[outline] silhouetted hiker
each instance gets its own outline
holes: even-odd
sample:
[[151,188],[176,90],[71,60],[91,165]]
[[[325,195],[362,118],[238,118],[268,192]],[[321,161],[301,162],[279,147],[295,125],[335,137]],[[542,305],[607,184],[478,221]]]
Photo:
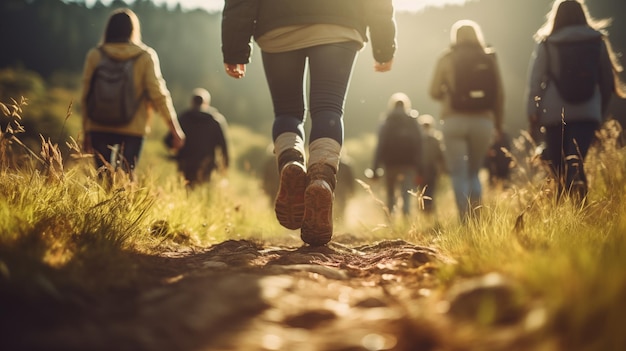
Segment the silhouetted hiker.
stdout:
[[482,188],[478,174],[483,165],[487,151],[492,142],[494,133],[498,139],[502,132],[504,94],[498,65],[494,51],[486,47],[481,29],[475,21],[461,20],[453,24],[451,31],[451,47],[438,60],[430,88],[430,94],[433,99],[441,101],[441,115],[445,158],[448,171],[451,179],[460,219],[464,223],[475,215],[475,210],[479,207],[482,196]]
[[417,119],[417,111],[411,109],[411,101],[405,93],[395,93],[389,98],[387,115],[378,129],[378,141],[374,156],[372,169],[374,177],[383,175],[385,180],[386,202],[389,211],[393,213],[396,209],[398,190],[402,201],[402,213],[405,217],[409,215],[411,195],[409,191],[414,189],[416,177],[421,174],[422,144],[422,138],[420,128]]
[[[118,9],[111,14],[108,20],[102,41],[97,47],[90,50],[86,57],[82,79],[82,94],[81,99],[85,151],[94,153],[95,164],[98,170],[106,170],[109,164],[115,169],[119,167],[132,176],[142,150],[145,135],[149,132],[153,109],[164,118],[173,136],[172,145],[174,149],[180,149],[184,143],[185,136],[179,124],[170,95],[161,73],[157,53],[142,42],[139,20],[134,12],[129,9]],[[130,109],[130,121],[113,123],[118,111],[106,111],[101,120],[95,121],[95,117],[101,115],[102,109],[122,102],[104,100],[112,93],[116,93],[120,89],[113,88],[114,91],[103,91],[94,96],[92,79],[102,69],[100,65],[112,63],[104,61],[120,61],[132,66],[132,75],[128,76],[132,89],[128,93],[134,97],[137,109]],[[105,102],[99,109],[89,111],[88,100],[95,97]]]
[[612,50],[604,27],[610,22],[596,20],[589,16],[587,7],[582,3],[570,0],[568,1],[555,1],[547,20],[534,36],[537,43],[531,59],[528,89],[527,107],[530,129],[536,130],[543,125],[545,132],[544,138],[546,147],[544,157],[550,165],[557,184],[557,197],[570,193],[581,202],[588,193],[587,179],[584,169],[584,161],[595,134],[601,123],[607,119],[607,109],[613,92],[622,97],[626,96],[621,84],[615,84],[619,79],[617,73],[623,70]]
[[440,176],[445,170],[445,160],[443,154],[441,133],[434,127],[435,121],[431,115],[425,114],[418,117],[418,123],[420,124],[422,133],[422,153],[420,181],[420,185],[423,190],[423,210],[428,214],[434,214],[435,210],[435,194]]
[[[392,0],[363,1],[359,0],[332,0],[298,1],[296,6],[292,0],[258,1],[225,0],[222,21],[222,47],[226,73],[235,78],[242,78],[250,58],[253,37],[261,49],[265,73],[272,98],[275,117],[272,134],[280,177],[280,184],[275,204],[275,213],[280,224],[289,229],[301,229],[301,239],[312,246],[326,245],[331,239],[333,234],[333,220],[332,211],[337,172],[343,141],[343,108],[357,53],[371,36],[376,71],[383,72],[391,69],[396,47],[396,30]],[[305,154],[305,140],[304,125],[306,106],[311,113],[311,123],[308,160]],[[304,83],[307,79],[308,72],[309,99],[305,99]]]
[[[180,117],[180,124],[186,135],[185,145],[179,150],[176,156],[179,171],[183,174],[189,185],[193,186],[203,182],[209,182],[213,171],[217,169],[224,171],[229,167],[229,152],[227,138],[228,125],[225,118],[219,111],[210,105],[211,99],[210,93],[206,89],[198,88],[193,91],[190,108],[182,113]],[[166,142],[169,146],[171,134],[166,137]]]

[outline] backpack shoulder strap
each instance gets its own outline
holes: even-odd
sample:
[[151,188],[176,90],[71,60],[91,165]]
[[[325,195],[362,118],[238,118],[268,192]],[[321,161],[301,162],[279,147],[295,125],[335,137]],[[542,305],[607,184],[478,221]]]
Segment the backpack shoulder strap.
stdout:
[[546,58],[547,68],[546,75],[551,78],[552,77],[551,62],[550,49],[549,51],[547,39],[544,38],[540,43],[544,48],[544,50],[546,54]]

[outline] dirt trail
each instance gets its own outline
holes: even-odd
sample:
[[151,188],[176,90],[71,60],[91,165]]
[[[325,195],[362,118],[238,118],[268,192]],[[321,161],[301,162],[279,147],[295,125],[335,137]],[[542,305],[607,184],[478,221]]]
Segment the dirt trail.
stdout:
[[[355,247],[333,242],[327,247],[273,247],[243,240],[224,242],[202,250],[166,253],[162,256],[136,259],[142,278],[131,287],[102,291],[96,296],[82,296],[77,302],[52,300],[20,307],[9,311],[0,325],[7,333],[0,343],[2,350],[264,350],[333,351],[364,350],[528,350],[527,335],[514,331],[522,312],[510,309],[510,301],[503,302],[506,312],[497,333],[492,330],[487,338],[472,342],[458,333],[459,319],[473,310],[458,309],[455,319],[448,316],[456,305],[433,293],[439,284],[433,274],[439,266],[454,262],[431,248],[418,246],[399,240]],[[475,348],[477,342],[489,344],[488,348]]]

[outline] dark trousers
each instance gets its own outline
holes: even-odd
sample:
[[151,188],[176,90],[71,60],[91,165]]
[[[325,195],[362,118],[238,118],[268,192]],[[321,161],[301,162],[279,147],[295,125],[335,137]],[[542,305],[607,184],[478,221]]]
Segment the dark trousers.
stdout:
[[353,66],[360,44],[353,42],[344,42],[340,43],[320,45],[282,53],[263,53],[263,64],[273,103],[275,118],[273,129],[273,139],[286,132],[293,132],[305,139],[304,132],[305,106],[306,99],[304,89],[307,76],[305,70],[308,63],[310,93],[308,98],[311,117],[311,124],[310,141],[324,137],[332,138],[342,145],[343,139],[343,111],[345,98],[352,72]]
[[98,170],[107,169],[111,167],[113,171],[120,168],[132,175],[139,158],[142,149],[144,138],[140,136],[134,136],[105,132],[89,132],[92,147],[95,153],[95,165]]
[[575,191],[577,196],[584,197],[587,193],[587,179],[584,168],[584,160],[593,141],[595,136],[595,132],[599,126],[597,122],[567,122],[566,124],[555,126],[547,126],[545,135],[546,147],[544,157],[549,164],[557,182],[557,195],[559,196]]

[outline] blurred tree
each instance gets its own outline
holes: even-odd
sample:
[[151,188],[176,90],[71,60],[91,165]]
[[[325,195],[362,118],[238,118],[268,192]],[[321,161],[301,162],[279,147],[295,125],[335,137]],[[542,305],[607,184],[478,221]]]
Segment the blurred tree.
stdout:
[[[141,20],[143,40],[159,52],[163,74],[172,93],[175,106],[179,111],[187,107],[189,91],[200,85],[211,91],[214,103],[231,123],[244,124],[260,133],[268,133],[272,120],[272,108],[257,46],[244,82],[229,79],[223,72],[221,50],[221,14],[197,10],[185,10],[180,6],[156,5],[152,0],[114,1],[106,5],[99,1],[89,8],[80,0],[2,0],[0,4],[0,42],[4,43],[0,55],[0,67],[24,67],[39,73],[47,82],[59,72],[66,76],[80,75],[87,50],[99,43],[108,16],[114,8],[128,6],[136,12]],[[416,13],[397,13],[398,51],[392,71],[383,75],[373,72],[369,45],[360,55],[355,66],[355,73],[345,108],[346,138],[353,138],[375,132],[379,115],[385,109],[387,97],[398,91],[408,93],[419,112],[437,116],[439,105],[428,97],[427,88],[437,56],[449,45],[449,29],[452,23],[461,18],[469,18],[481,23],[488,43],[497,50],[504,78],[506,93],[506,128],[513,135],[526,126],[523,98],[526,87],[527,69],[533,45],[532,35],[543,22],[552,0],[480,0],[461,5],[430,7]],[[613,46],[618,53],[626,51],[626,12],[621,11],[621,1],[597,0],[587,3],[593,15],[600,18],[613,17],[614,21],[609,30]],[[626,111],[623,102],[617,101],[611,106],[616,116],[624,122]]]

